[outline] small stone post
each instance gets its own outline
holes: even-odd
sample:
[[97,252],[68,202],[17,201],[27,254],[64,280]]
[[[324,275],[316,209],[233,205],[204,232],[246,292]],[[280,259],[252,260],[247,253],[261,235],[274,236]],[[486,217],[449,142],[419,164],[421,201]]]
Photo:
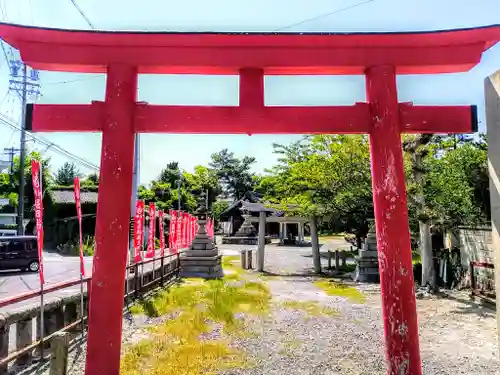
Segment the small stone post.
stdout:
[[[10,327],[8,323],[7,324],[7,320],[0,316],[0,359],[2,359],[8,356],[9,344],[9,335]],[[7,372],[8,367],[7,363],[6,365],[0,366],[0,374],[3,374]]]
[[258,251],[257,255],[258,263],[258,271],[261,272],[264,270],[265,246],[266,219],[266,212],[264,211],[260,211],[259,214],[259,220],[258,243]]
[[[492,241],[494,253],[495,289],[497,296],[500,294],[500,177],[500,83],[500,70],[485,79],[485,84],[486,121],[487,129],[488,153],[488,162],[490,181],[491,223],[492,221]],[[500,341],[500,308],[496,308],[497,324],[497,329]]]
[[310,226],[312,250],[314,272],[318,274],[322,272],[321,266],[321,262],[319,246],[319,242],[317,228],[316,216],[312,216],[310,219]]
[[[16,324],[16,350],[20,350],[24,348],[32,343],[32,336],[33,332],[32,317],[27,319],[18,321]],[[32,363],[32,355],[31,351],[30,351],[17,358],[15,363],[18,365],[28,365]]]
[[51,341],[51,351],[50,370],[49,375],[67,375],[68,351],[70,339],[70,334],[67,332],[62,332],[54,335]]

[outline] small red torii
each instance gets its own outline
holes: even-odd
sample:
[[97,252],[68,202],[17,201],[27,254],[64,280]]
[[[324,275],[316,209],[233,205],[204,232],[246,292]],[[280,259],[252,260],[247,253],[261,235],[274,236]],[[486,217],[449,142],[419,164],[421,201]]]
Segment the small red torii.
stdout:
[[[45,70],[107,74],[105,101],[84,105],[29,105],[27,114],[26,128],[38,132],[103,132],[96,234],[96,251],[93,270],[86,365],[86,375],[119,375],[123,300],[127,254],[135,133],[157,132],[166,133],[286,134],[369,133],[372,179],[388,374],[421,375],[421,370],[416,307],[401,142],[401,133],[465,133],[477,131],[476,106],[414,106],[410,103],[397,103],[396,74],[435,74],[467,71],[479,63],[483,52],[500,40],[500,26],[433,32],[399,33],[320,33],[166,33],[82,31],[49,29],[0,24],[0,37],[19,50],[24,62],[36,69]],[[174,74],[227,74],[240,76],[240,106],[183,106],[153,105],[137,102],[137,79],[139,73]],[[264,105],[264,75],[308,75],[312,74],[362,74],[366,77],[367,103],[357,103],[353,106],[271,107]]]

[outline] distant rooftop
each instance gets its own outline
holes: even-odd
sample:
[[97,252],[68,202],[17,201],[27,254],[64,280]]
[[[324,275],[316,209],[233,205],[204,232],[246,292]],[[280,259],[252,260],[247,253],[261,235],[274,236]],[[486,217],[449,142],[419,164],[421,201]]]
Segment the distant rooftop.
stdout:
[[[63,204],[75,204],[74,194],[73,190],[52,190],[51,194],[53,199],[54,203]],[[80,195],[82,204],[96,204],[98,200],[98,192],[88,192],[82,191]]]

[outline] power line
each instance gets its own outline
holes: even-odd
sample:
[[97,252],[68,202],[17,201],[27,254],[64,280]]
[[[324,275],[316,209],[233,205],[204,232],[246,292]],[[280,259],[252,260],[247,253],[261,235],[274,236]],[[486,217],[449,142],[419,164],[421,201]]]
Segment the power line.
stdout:
[[71,80],[62,81],[50,82],[44,83],[44,85],[54,85],[70,83],[89,80],[91,79],[102,78],[102,76],[98,75],[91,75],[93,76],[79,78]]
[[364,5],[368,3],[376,1],[377,0],[366,0],[366,1],[358,3],[339,9],[310,18],[294,23],[279,28],[272,31],[280,31],[296,26],[312,21],[318,20],[329,16],[343,12],[350,9]]
[[94,25],[92,23],[89,19],[85,14],[81,8],[80,8],[76,2],[76,0],[70,0],[73,5],[85,20],[92,29],[95,29]]
[[[60,155],[64,156],[79,164],[95,171],[99,171],[100,168],[96,165],[87,160],[73,154],[56,144],[52,142],[46,140],[40,137],[38,137],[30,133],[25,134],[30,138],[37,143],[44,145]],[[0,123],[5,125],[17,131],[22,131],[21,127],[18,125],[11,119],[4,115],[0,113]]]

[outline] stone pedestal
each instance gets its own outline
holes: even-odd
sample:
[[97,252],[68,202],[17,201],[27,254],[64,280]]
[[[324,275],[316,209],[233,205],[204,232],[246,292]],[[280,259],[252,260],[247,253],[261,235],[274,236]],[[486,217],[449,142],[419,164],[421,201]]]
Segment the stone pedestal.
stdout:
[[213,241],[208,235],[206,229],[206,219],[198,219],[199,229],[192,242],[190,248],[183,253],[180,259],[180,268],[179,277],[192,277],[208,279],[214,279],[223,277],[222,264],[221,259],[223,255],[219,255],[218,250]]
[[244,222],[238,230],[233,237],[226,236],[222,238],[222,244],[234,244],[253,245],[257,245],[258,239],[255,228],[250,221],[251,215],[243,214]]
[[355,257],[356,262],[355,281],[368,282],[379,282],[380,280],[377,248],[375,226],[372,220],[367,237],[362,247],[359,251],[358,256]]

